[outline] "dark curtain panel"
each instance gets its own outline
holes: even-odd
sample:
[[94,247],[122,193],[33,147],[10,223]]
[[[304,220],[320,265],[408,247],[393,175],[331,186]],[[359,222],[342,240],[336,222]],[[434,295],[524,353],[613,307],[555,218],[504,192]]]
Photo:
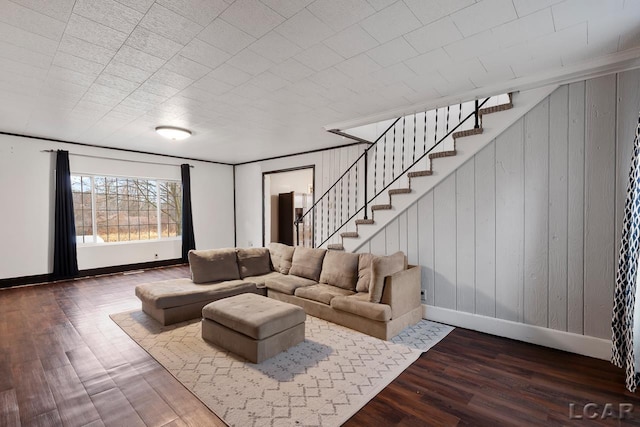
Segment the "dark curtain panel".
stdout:
[[76,234],[72,193],[69,163],[69,155],[68,151],[58,150],[56,161],[55,223],[54,240],[54,261],[52,277],[55,280],[70,278],[76,276],[78,272],[76,242]]
[[190,171],[190,164],[182,164],[181,167],[182,189],[182,259],[186,262],[188,259],[188,251],[196,248],[193,226],[191,202]]

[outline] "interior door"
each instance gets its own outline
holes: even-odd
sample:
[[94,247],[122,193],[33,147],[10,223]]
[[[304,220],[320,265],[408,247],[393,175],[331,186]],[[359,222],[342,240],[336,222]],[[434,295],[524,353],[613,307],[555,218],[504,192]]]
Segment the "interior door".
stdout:
[[278,200],[278,242],[292,246],[293,246],[294,242],[294,192],[287,193],[279,193]]

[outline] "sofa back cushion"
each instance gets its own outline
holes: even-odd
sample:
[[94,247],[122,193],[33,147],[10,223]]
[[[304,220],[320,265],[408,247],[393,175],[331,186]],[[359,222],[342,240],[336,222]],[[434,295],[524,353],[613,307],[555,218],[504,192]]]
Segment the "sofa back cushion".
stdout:
[[325,249],[316,248],[296,247],[293,255],[291,268],[289,271],[290,274],[313,280],[317,283],[319,281],[322,268],[323,261],[326,251]]
[[369,301],[375,303],[380,303],[384,287],[384,281],[385,277],[406,269],[406,258],[403,252],[400,251],[388,256],[374,257],[371,263],[371,281],[369,289]]
[[359,258],[358,254],[333,251],[327,251],[323,261],[320,277],[320,282],[351,291],[355,291],[356,287],[356,283],[358,276],[358,262]]
[[229,248],[225,249],[195,250],[189,251],[188,256],[190,267],[192,281],[197,284],[204,283],[240,279],[235,248]]
[[371,279],[371,262],[375,255],[368,253],[359,253],[358,270],[358,278],[356,286],[356,292],[368,292],[369,290]]
[[271,272],[270,255],[268,248],[239,248],[237,251],[238,266],[240,275],[242,278],[267,274]]
[[283,274],[288,274],[291,267],[292,259],[294,252],[294,247],[279,243],[273,242],[269,244],[269,251],[274,271],[279,272]]

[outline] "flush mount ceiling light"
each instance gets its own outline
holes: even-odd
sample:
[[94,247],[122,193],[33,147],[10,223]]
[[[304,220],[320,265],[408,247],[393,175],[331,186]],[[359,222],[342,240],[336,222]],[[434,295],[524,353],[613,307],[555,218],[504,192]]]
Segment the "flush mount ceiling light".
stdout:
[[169,126],[160,126],[155,128],[155,131],[164,137],[173,140],[182,140],[187,138],[191,136],[191,131],[181,128]]

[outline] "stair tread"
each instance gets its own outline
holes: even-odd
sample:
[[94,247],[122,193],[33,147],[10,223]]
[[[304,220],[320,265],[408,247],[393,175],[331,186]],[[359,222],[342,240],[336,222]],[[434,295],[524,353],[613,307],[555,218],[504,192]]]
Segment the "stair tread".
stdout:
[[375,205],[371,206],[371,210],[387,210],[392,209],[392,205],[390,204],[382,204],[378,205]]
[[356,225],[369,224],[374,224],[374,220],[372,219],[358,219],[355,221]]
[[430,153],[429,156],[430,159],[440,158],[454,156],[458,153],[455,149],[453,150],[444,151],[440,152]]
[[327,247],[328,250],[336,250],[341,251],[339,250],[344,250],[344,248],[342,244],[328,244]]
[[407,175],[409,178],[425,176],[430,176],[434,173],[430,170],[421,170],[423,171],[419,171],[409,172]]
[[339,235],[344,238],[347,237],[353,237],[351,238],[359,237],[359,234],[356,232],[344,232]]
[[389,196],[390,195],[399,194],[406,194],[411,193],[411,189],[409,188],[400,188],[396,189],[392,189],[388,191]]
[[481,134],[482,134],[483,130],[482,126],[477,128],[474,128],[466,130],[453,133],[452,137],[455,139],[470,136]]
[[483,108],[478,111],[478,114],[481,115],[489,114],[501,111],[504,111],[513,108],[513,105],[510,101],[509,103],[501,104],[494,106]]

